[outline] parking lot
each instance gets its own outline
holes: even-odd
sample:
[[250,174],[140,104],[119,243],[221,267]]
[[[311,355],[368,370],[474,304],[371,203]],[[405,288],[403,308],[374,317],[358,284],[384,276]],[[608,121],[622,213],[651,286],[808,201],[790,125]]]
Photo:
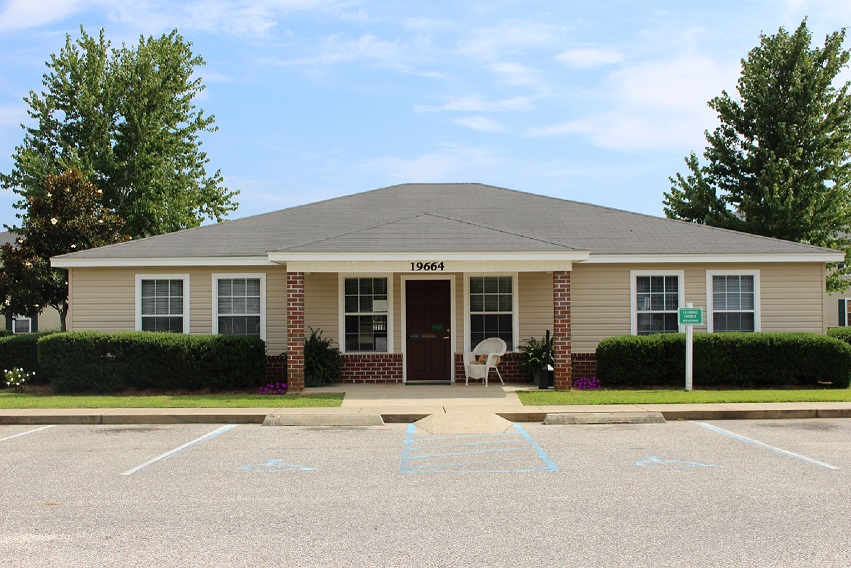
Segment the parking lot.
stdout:
[[0,426],[0,566],[257,566],[842,566],[851,566],[851,482],[851,420],[810,420],[671,422],[663,424],[574,426],[514,425],[502,435],[434,435],[407,423],[365,428],[266,427],[257,425]]

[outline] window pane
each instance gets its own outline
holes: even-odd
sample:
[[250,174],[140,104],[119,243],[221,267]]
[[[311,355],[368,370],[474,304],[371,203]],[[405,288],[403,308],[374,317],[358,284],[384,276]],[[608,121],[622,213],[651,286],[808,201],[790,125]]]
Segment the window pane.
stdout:
[[741,282],[741,290],[744,294],[746,292],[749,293],[754,293],[754,278],[751,274],[746,276],[740,276]]
[[470,280],[470,288],[471,294],[480,294],[484,292],[484,287],[483,278],[479,277],[471,277]]
[[383,278],[378,278],[373,280],[373,293],[378,296],[387,296],[387,279]]
[[358,283],[357,279],[351,278],[347,278],[345,281],[344,291],[346,295],[358,295]]
[[678,276],[666,276],[665,279],[665,292],[669,293],[678,294]]
[[359,311],[363,313],[368,313],[373,311],[373,298],[370,296],[361,296],[359,302]]
[[660,294],[651,294],[651,310],[656,311],[661,311],[665,309],[665,302],[664,295]]
[[364,278],[359,280],[359,292],[361,295],[368,294],[372,295],[373,291],[373,279],[369,278]]
[[488,294],[484,296],[485,302],[485,311],[490,312],[495,312],[499,311],[499,296],[494,294]]
[[142,288],[142,297],[151,297],[155,296],[155,287],[156,283],[152,280],[143,280],[141,288]]
[[251,297],[246,300],[246,314],[260,314],[260,298]]
[[170,298],[170,310],[166,313],[174,315],[182,314],[183,310],[183,299],[179,297],[177,298]]
[[714,293],[713,296],[713,304],[715,310],[726,310],[727,308],[726,297],[726,293]]
[[512,296],[509,294],[504,294],[499,296],[499,311],[504,312],[512,312]]
[[510,294],[512,291],[512,281],[511,277],[500,277],[498,281],[499,283],[499,293],[506,293]]
[[636,289],[639,294],[646,294],[650,292],[650,276],[640,276],[636,278]]
[[166,282],[169,282],[170,294],[172,296],[183,296],[183,280],[172,280]]
[[234,297],[232,301],[233,303],[233,314],[246,314],[246,301],[244,297]]
[[470,299],[470,308],[472,312],[480,312],[484,311],[484,295],[473,295]]

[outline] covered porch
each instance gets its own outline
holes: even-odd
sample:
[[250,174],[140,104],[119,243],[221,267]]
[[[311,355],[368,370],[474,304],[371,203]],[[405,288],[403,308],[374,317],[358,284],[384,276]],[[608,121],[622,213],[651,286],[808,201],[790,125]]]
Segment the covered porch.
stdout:
[[[372,384],[452,384],[465,382],[464,353],[472,350],[478,342],[489,337],[501,337],[509,347],[499,366],[500,373],[509,385],[529,384],[529,376],[520,368],[518,347],[531,337],[541,339],[548,328],[552,331],[555,356],[555,389],[570,389],[573,367],[571,355],[571,263],[585,259],[588,254],[573,251],[553,253],[442,253],[410,255],[373,254],[366,258],[336,253],[332,258],[283,253],[269,253],[270,260],[286,265],[287,281],[286,323],[287,349],[287,373],[290,391],[304,390],[304,339],[312,329],[322,329],[324,337],[332,338],[340,347],[344,360],[342,382]],[[493,373],[489,381],[499,380]]]

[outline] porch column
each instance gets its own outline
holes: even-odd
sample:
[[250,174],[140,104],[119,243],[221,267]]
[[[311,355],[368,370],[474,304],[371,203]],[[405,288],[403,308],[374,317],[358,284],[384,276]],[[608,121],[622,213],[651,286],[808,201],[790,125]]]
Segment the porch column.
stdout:
[[572,368],[571,351],[572,347],[571,326],[571,273],[567,271],[553,271],[553,278],[553,330],[554,336],[553,343],[555,364],[554,383],[555,390],[569,390],[572,385]]
[[299,392],[304,390],[304,346],[305,334],[304,311],[304,272],[287,272],[287,366],[288,392]]

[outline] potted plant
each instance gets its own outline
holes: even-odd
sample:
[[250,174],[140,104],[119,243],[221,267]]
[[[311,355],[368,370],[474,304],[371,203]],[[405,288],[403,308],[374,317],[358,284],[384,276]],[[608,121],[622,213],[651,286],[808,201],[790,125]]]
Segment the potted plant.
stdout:
[[319,387],[340,379],[342,370],[343,360],[338,348],[333,346],[333,340],[322,337],[322,331],[310,328],[311,332],[310,337],[305,339],[304,358],[304,379],[306,387]]
[[542,381],[541,372],[542,366],[546,363],[550,365],[554,364],[554,354],[553,341],[550,342],[549,357],[545,359],[546,355],[546,339],[537,340],[533,336],[525,341],[519,348],[521,355],[520,366],[530,377],[536,385],[540,386]]

